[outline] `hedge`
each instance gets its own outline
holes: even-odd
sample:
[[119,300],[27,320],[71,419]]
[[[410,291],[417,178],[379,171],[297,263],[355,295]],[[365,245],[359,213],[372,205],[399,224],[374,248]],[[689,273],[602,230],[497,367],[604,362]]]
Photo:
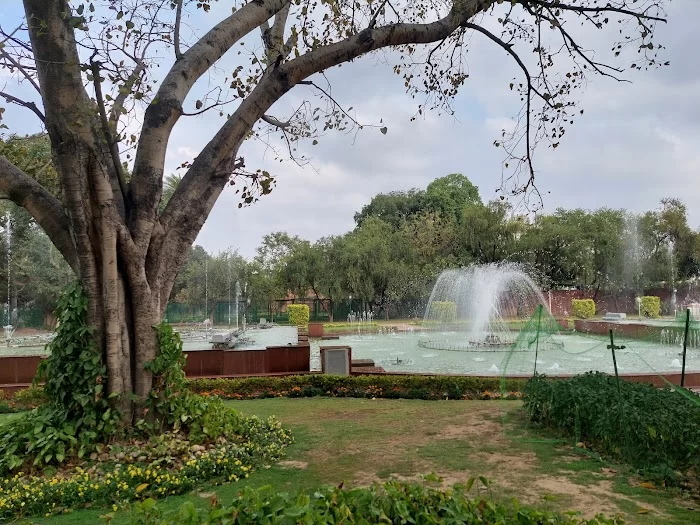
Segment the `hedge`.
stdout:
[[[309,493],[290,494],[276,491],[271,485],[257,489],[247,487],[232,501],[221,504],[214,500],[209,508],[197,508],[193,502],[186,502],[175,511],[164,512],[152,498],[135,505],[130,515],[130,525],[200,525],[209,524],[256,525],[322,524],[327,525],[384,523],[389,524],[411,523],[425,525],[451,524],[512,525],[542,524],[559,525],[615,525],[623,523],[621,519],[598,515],[588,520],[576,512],[559,513],[522,506],[515,499],[506,504],[481,496],[469,498],[467,493],[475,479],[469,479],[466,488],[461,485],[445,491],[415,483],[394,481],[370,487],[347,490],[338,487],[317,489]],[[481,477],[487,486],[489,482]]]
[[651,318],[658,318],[660,315],[660,311],[661,305],[660,298],[656,296],[642,296],[641,299],[641,314],[646,317]]
[[452,323],[456,321],[457,311],[457,306],[455,302],[449,301],[435,301],[431,303],[430,320],[442,323]]
[[188,381],[189,388],[194,392],[207,396],[212,395],[227,399],[255,399],[273,397],[312,397],[317,396],[366,398],[413,399],[435,400],[440,399],[490,399],[504,397],[512,399],[518,398],[525,384],[524,379],[502,379],[498,377],[387,375],[338,376],[321,374],[278,377],[256,377],[236,379],[192,379]]
[[572,315],[581,319],[586,319],[590,318],[594,316],[596,311],[596,307],[595,302],[591,299],[572,299]]
[[531,421],[559,430],[603,453],[613,456],[649,473],[667,480],[675,479],[674,471],[686,471],[700,468],[700,400],[683,389],[657,388],[649,384],[619,381],[619,389],[615,377],[598,372],[591,372],[573,378],[553,380],[540,375],[529,380],[523,392],[524,407]]
[[310,318],[310,314],[308,305],[302,304],[293,304],[288,306],[288,317],[290,325],[302,326],[306,326],[308,323]]

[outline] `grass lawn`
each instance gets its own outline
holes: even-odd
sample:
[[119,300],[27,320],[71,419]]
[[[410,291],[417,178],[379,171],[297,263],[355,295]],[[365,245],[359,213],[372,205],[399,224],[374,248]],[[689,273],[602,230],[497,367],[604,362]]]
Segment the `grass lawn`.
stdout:
[[[414,480],[421,474],[438,473],[448,485],[482,475],[490,480],[492,495],[505,498],[514,496],[524,502],[561,510],[576,509],[590,516],[598,512],[623,515],[627,524],[700,524],[700,508],[677,491],[643,488],[638,478],[623,466],[609,464],[554,436],[548,437],[522,420],[518,401],[428,401],[307,398],[299,399],[275,399],[229,402],[245,415],[276,416],[293,431],[296,441],[288,450],[287,460],[253,474],[245,483],[254,486],[271,485],[284,490],[312,489],[327,484],[365,485],[395,477]],[[212,492],[217,492],[220,501],[230,500],[244,484],[240,482],[217,487],[205,487],[192,494],[169,498],[161,502],[162,507],[174,509],[188,499],[205,506]],[[77,525],[99,523],[104,510],[82,510],[71,514],[28,522]],[[112,524],[127,521],[126,512],[117,512]]]

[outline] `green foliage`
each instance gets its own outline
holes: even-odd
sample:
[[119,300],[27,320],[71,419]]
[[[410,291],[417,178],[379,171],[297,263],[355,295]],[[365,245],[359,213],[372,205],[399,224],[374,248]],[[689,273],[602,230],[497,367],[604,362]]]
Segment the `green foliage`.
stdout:
[[[614,525],[622,522],[614,518],[608,519],[601,515],[588,520],[575,513],[560,514],[522,506],[515,500],[506,505],[481,496],[471,500],[467,494],[473,483],[470,479],[469,488],[458,485],[448,491],[439,490],[419,484],[394,481],[370,487],[345,490],[338,488],[322,488],[312,494],[300,493],[292,495],[276,491],[270,486],[254,489],[247,487],[233,503],[223,505],[218,503],[207,509],[198,509],[190,502],[183,504],[177,512],[163,513],[152,499],[134,505],[130,525],[194,525],[199,524],[282,525],[296,523],[315,525],[326,525],[383,523],[394,524],[411,523],[432,524],[533,525],[545,524],[558,525]],[[489,484],[484,477],[481,482]]]
[[658,318],[660,315],[660,311],[661,305],[660,298],[656,296],[642,296],[641,299],[641,314],[646,317],[651,318]]
[[452,323],[456,321],[457,306],[455,302],[449,301],[435,301],[431,303],[431,319],[434,319],[441,323]]
[[40,476],[17,476],[0,480],[0,520],[29,516],[43,516],[95,505],[102,506],[149,497],[163,497],[188,492],[204,482],[215,483],[234,482],[247,477],[255,470],[278,460],[283,456],[283,450],[292,440],[291,435],[274,418],[264,421],[256,417],[242,418],[239,435],[212,448],[199,450],[193,453],[189,450],[179,453],[187,459],[175,462],[171,451],[147,463],[135,463],[124,465],[114,465],[111,461],[99,466],[99,470],[87,470],[77,467],[61,476],[50,479]]
[[[186,358],[182,350],[182,342],[179,335],[165,322],[155,327],[160,350],[158,356],[145,367],[152,371],[154,376],[153,387],[149,396],[147,411],[152,411],[161,429],[172,428],[176,431],[182,429],[187,431],[190,441],[197,443],[208,442],[220,437],[232,437],[241,431],[241,417],[236,411],[226,406],[218,399],[209,399],[193,394],[187,387],[183,368]],[[148,427],[145,422],[141,422],[141,426]]]
[[308,305],[302,304],[292,304],[287,307],[289,315],[289,324],[299,326],[305,326],[308,324],[310,315]]
[[101,356],[95,345],[87,321],[87,300],[79,284],[75,283],[68,288],[59,302],[56,315],[61,322],[54,339],[48,346],[51,355],[42,362],[38,370],[37,379],[45,381],[44,391],[49,401],[30,413],[9,422],[2,427],[0,439],[0,475],[29,463],[39,467],[64,461],[72,455],[83,457],[112,436],[116,428],[117,414],[113,412],[103,394],[103,383],[107,374]]
[[255,377],[240,379],[193,379],[188,381],[189,390],[206,395],[213,395],[229,399],[248,399],[285,396],[292,397],[315,397],[313,396],[407,399],[488,399],[501,397],[501,391],[506,397],[516,398],[526,382],[519,379],[509,379],[502,382],[499,377],[438,376],[341,376],[314,374],[310,375],[279,377]]
[[590,318],[594,316],[596,312],[596,307],[595,303],[593,299],[572,299],[572,315],[581,319],[586,319]]
[[601,452],[616,457],[652,474],[670,480],[674,478],[674,470],[685,471],[700,467],[700,399],[683,390],[667,388],[658,389],[649,384],[619,381],[619,389],[615,377],[596,372],[590,373],[567,380],[554,380],[539,376],[530,379],[523,392],[524,406],[530,420],[545,426],[558,429],[577,440],[588,443]]
[[25,389],[18,391],[14,396],[11,401],[18,410],[25,410],[32,409],[49,402],[49,399],[44,388],[35,384]]

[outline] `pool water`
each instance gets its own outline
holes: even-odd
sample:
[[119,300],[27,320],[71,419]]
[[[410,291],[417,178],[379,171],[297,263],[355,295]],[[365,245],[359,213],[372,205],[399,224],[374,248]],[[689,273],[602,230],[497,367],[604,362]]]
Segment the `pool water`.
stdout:
[[[352,359],[370,359],[388,371],[400,372],[491,375],[532,374],[535,369],[535,349],[514,352],[504,349],[467,351],[459,350],[439,350],[420,347],[420,341],[439,339],[453,339],[457,334],[447,332],[437,333],[400,332],[391,334],[358,334],[342,336],[336,341],[312,341],[311,365],[313,370],[320,370],[320,346],[331,345],[346,345],[352,347]],[[611,351],[607,347],[611,341],[604,337],[577,334],[567,335],[551,335],[555,345],[544,345],[537,352],[537,371],[550,375],[563,375],[578,374],[593,370],[609,373],[614,373]],[[623,346],[627,348],[615,350],[619,373],[644,373],[681,372],[681,347],[674,345],[663,345],[646,341],[626,339],[615,341],[616,346]],[[700,350],[688,348],[685,371],[700,371]]]

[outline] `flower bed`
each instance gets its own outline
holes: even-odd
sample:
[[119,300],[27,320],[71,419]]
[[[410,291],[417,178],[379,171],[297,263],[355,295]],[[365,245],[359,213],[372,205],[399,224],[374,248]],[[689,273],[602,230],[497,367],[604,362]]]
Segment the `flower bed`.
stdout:
[[297,523],[336,525],[350,523],[398,523],[443,524],[519,525],[530,524],[573,525],[613,525],[622,524],[621,520],[600,515],[587,520],[577,513],[562,514],[525,507],[513,501],[506,505],[484,497],[468,498],[464,487],[457,486],[447,491],[439,490],[422,485],[397,482],[389,482],[383,485],[345,490],[338,488],[324,488],[308,494],[291,495],[274,491],[271,487],[255,490],[248,488],[230,505],[220,505],[215,502],[209,509],[198,509],[190,502],[184,504],[178,511],[164,514],[154,500],[148,500],[136,505],[129,522],[133,525],[186,525],[224,523],[235,525],[279,525]]
[[278,377],[256,377],[241,379],[194,379],[187,382],[191,391],[207,396],[216,396],[226,399],[255,399],[273,397],[311,397],[318,396],[339,397],[437,400],[442,399],[518,399],[526,380],[456,376],[402,376],[380,375],[344,376],[320,375],[313,375]]
[[242,419],[242,431],[238,440],[219,439],[216,443],[205,446],[192,444],[181,434],[168,433],[153,438],[146,443],[134,442],[125,446],[112,446],[110,450],[92,459],[100,462],[67,468],[50,477],[18,474],[0,481],[0,520],[24,516],[48,515],[90,506],[120,505],[135,499],[179,494],[189,491],[202,482],[229,482],[248,477],[249,472],[282,458],[284,447],[292,441],[291,434],[272,418],[266,421],[252,417]]

